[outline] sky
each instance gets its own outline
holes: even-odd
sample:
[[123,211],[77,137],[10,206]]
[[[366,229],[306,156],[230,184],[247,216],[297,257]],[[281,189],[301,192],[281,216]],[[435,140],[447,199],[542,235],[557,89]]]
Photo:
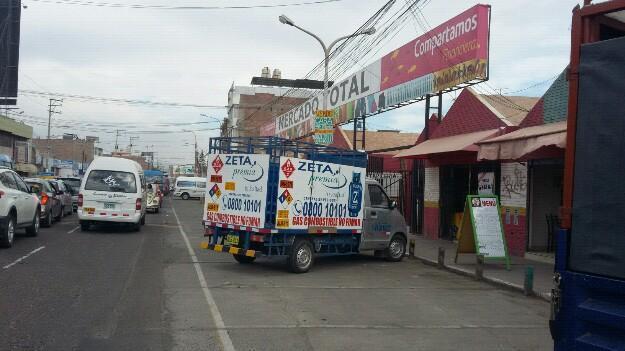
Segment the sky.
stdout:
[[[278,15],[284,14],[328,42],[340,36],[351,33],[387,2],[379,0],[347,0],[311,5],[245,9],[196,10],[184,9],[171,10],[73,5],[57,0],[22,0],[27,8],[22,11],[19,80],[19,89],[69,94],[214,106],[227,106],[227,94],[231,85],[249,85],[252,76],[259,76],[262,67],[280,68],[283,78],[303,78],[324,56],[318,43],[303,33],[278,21]],[[564,0],[537,1],[519,0],[491,0],[491,4],[490,81],[479,89],[507,93],[523,89],[515,95],[540,96],[567,64],[569,55],[571,10],[580,1]],[[170,133],[186,129],[212,129],[219,125],[212,121],[226,117],[226,108],[176,107],[95,103],[66,98],[52,122],[52,136],[68,133],[101,137],[98,146],[109,152],[114,149],[117,128],[121,130],[118,142],[121,149],[129,146],[131,136],[140,137],[132,142],[134,151],[154,151],[161,164],[192,163],[195,138],[200,149],[207,149],[209,137],[220,134],[215,130]],[[423,126],[424,102],[371,117],[367,122],[368,129],[397,129],[408,132],[420,132]],[[300,3],[308,0],[93,0],[97,2],[136,5],[203,6],[270,5]],[[24,122],[33,124],[35,136],[47,137],[48,97],[20,94],[18,103]],[[474,1],[446,0],[432,0],[421,10],[433,28],[479,2]],[[420,27],[411,19],[395,37],[380,44],[378,55],[368,61],[373,61],[422,34]],[[446,111],[458,93],[445,95],[443,107]],[[186,127],[172,124],[206,122]],[[138,130],[154,132],[149,134],[132,133]],[[396,7],[408,0],[396,0]],[[168,126],[154,126],[165,122]]]

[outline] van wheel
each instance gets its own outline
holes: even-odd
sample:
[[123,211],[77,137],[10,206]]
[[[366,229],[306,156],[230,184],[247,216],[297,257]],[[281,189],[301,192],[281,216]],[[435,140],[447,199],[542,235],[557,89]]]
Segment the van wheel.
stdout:
[[155,208],[154,211],[154,213],[159,213],[159,208]]
[[233,256],[237,262],[238,262],[242,264],[249,264],[253,262],[257,258],[243,255],[239,255],[233,254]]
[[140,226],[145,225],[145,221],[146,221],[145,217],[147,216],[143,215],[140,220],[139,225]]
[[80,227],[81,231],[85,232],[89,230],[90,228],[90,223],[86,221],[80,221]]
[[314,261],[314,252],[313,247],[310,241],[303,239],[296,239],[292,245],[290,254],[287,259],[287,263],[290,271],[296,273],[303,273],[308,272],[313,265]]
[[399,234],[395,234],[390,241],[389,245],[385,251],[386,260],[393,262],[398,262],[402,260],[404,256],[406,248],[406,240],[403,235]]
[[188,193],[183,193],[181,196],[182,199],[184,200],[188,200],[190,197]]
[[142,231],[141,230],[141,228],[142,226],[140,222],[138,223],[136,223],[132,225],[132,230],[136,232]]

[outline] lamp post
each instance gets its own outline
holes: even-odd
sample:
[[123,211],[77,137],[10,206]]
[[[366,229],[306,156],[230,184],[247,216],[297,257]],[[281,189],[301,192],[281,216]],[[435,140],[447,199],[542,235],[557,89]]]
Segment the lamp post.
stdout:
[[302,31],[316,39],[321,45],[324,51],[324,78],[323,101],[323,110],[326,111],[327,109],[327,101],[328,79],[329,56],[335,44],[339,43],[340,41],[360,35],[371,35],[375,33],[376,29],[372,27],[366,30],[348,35],[340,37],[335,40],[327,47],[321,38],[311,32],[296,25],[293,20],[290,19],[284,15],[280,15],[279,20],[281,23],[289,25],[298,29]]

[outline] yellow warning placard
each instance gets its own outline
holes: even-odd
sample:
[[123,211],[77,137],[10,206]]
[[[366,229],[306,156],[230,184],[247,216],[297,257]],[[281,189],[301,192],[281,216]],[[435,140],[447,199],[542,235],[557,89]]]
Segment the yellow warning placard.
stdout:
[[225,190],[231,191],[235,191],[235,182],[226,182],[225,185]]

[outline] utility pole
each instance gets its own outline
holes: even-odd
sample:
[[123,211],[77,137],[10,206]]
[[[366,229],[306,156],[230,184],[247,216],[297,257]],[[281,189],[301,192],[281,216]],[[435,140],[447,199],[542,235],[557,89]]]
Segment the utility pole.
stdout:
[[56,107],[62,107],[62,104],[63,100],[61,99],[50,98],[49,101],[49,118],[48,122],[47,139],[50,139],[51,135],[51,123],[52,115],[55,114],[61,114],[61,112],[55,110]]
[[129,154],[132,154],[133,140],[136,140],[140,138],[137,136],[130,136],[129,139],[130,142],[129,147]]
[[116,153],[117,152],[119,148],[118,143],[118,139],[120,134],[120,130],[118,128],[116,131],[115,148]]

